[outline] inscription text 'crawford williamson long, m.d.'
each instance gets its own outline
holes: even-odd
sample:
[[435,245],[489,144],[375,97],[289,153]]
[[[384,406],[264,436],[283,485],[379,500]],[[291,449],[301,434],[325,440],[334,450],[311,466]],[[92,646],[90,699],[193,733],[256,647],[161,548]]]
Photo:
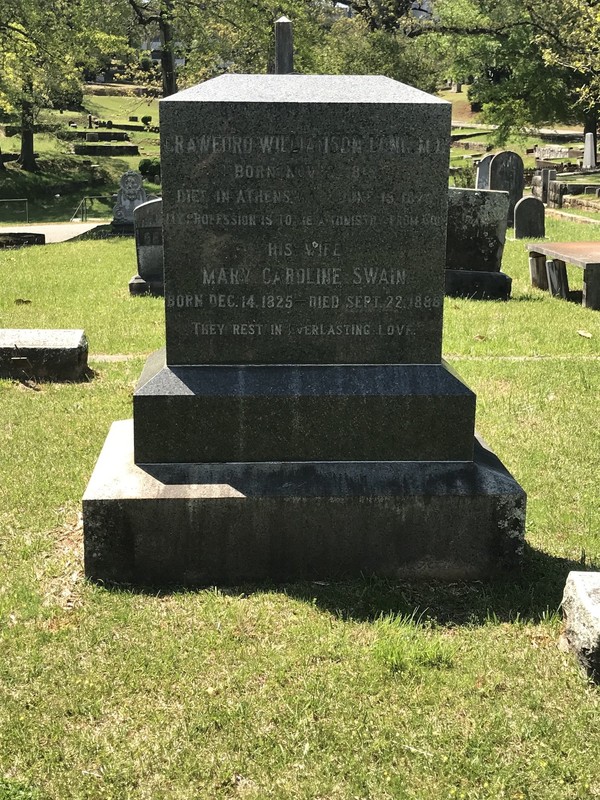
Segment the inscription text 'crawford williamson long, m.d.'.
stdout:
[[[449,141],[443,126],[408,126],[404,132],[385,130],[308,133],[247,132],[221,134],[218,127],[231,127],[231,118],[216,120],[214,126],[178,131],[168,125],[162,140],[162,157],[165,163],[164,201],[167,348],[177,363],[368,363],[435,362],[439,360],[443,294],[443,260],[446,208],[445,186],[437,177],[446,173]],[[332,127],[325,119],[310,123],[325,130]]]

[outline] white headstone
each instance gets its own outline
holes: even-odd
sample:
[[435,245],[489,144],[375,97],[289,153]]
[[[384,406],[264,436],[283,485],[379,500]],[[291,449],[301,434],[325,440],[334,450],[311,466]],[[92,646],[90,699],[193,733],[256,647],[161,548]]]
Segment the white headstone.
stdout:
[[594,134],[590,132],[585,134],[585,138],[583,162],[583,169],[595,169],[596,165],[596,156],[594,140]]

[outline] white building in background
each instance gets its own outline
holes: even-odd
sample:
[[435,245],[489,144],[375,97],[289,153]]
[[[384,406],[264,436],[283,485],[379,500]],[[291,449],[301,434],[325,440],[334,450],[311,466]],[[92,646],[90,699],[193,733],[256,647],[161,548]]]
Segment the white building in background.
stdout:
[[[151,41],[147,40],[141,42],[140,50],[145,51],[149,51],[152,61],[158,63],[160,62],[162,46],[160,40],[155,39]],[[182,55],[175,58],[175,63],[176,67],[183,67],[185,64],[185,59]],[[174,45],[180,51],[183,47],[183,42],[175,42]]]

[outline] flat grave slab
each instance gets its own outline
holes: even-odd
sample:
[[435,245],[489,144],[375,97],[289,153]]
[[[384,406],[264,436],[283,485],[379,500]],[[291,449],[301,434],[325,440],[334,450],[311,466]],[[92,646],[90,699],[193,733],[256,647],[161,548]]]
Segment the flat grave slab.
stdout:
[[0,329],[0,376],[21,379],[78,381],[85,377],[88,369],[88,344],[84,331],[79,329]]

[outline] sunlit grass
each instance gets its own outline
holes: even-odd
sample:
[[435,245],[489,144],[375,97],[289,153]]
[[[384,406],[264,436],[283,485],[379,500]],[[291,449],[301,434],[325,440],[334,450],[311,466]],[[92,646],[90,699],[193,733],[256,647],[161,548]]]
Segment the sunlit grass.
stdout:
[[[508,241],[503,269],[513,277],[513,300],[505,304],[446,299],[444,350],[455,369],[478,394],[477,427],[529,493],[526,552],[523,570],[487,583],[410,584],[368,579],[336,584],[309,583],[146,595],[97,587],[83,581],[80,500],[112,420],[131,416],[131,396],[146,354],[164,342],[162,301],[128,296],[127,282],[136,269],[133,240],[79,242],[0,253],[3,282],[0,310],[3,327],[84,327],[96,375],[88,383],[27,385],[0,380],[0,653],[0,799],[5,800],[120,800],[262,798],[417,800],[424,798],[584,800],[600,796],[600,694],[579,674],[573,658],[558,647],[561,626],[558,606],[567,571],[600,562],[597,478],[599,473],[600,315],[529,288],[525,241]],[[551,239],[600,238],[594,226],[548,220]],[[97,355],[127,353],[131,359],[111,364]]]

